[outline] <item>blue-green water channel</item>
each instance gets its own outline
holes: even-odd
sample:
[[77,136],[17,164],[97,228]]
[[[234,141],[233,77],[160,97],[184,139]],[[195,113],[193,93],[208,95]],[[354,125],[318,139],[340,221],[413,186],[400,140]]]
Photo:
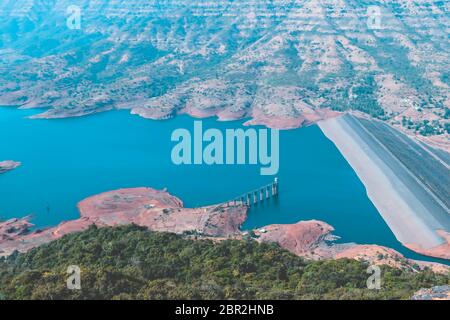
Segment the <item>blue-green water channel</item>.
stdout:
[[[81,118],[46,120],[32,120],[27,117],[37,111],[2,107],[0,111],[0,160],[15,160],[23,162],[21,167],[0,176],[0,218],[4,219],[32,214],[34,223],[39,227],[52,226],[64,220],[74,219],[79,216],[76,204],[81,200],[92,195],[119,188],[147,186],[160,189],[167,188],[169,192],[181,198],[187,207],[207,205],[227,200],[272,181],[273,177],[260,175],[260,167],[253,165],[199,165],[177,166],[172,163],[171,152],[173,144],[170,139],[173,129],[184,128],[192,130],[194,118],[183,116],[164,121],[153,121],[134,116],[125,111],[114,111]],[[248,229],[275,223],[293,223],[303,220],[316,219],[325,221],[335,227],[335,234],[341,237],[340,242],[355,242],[365,244],[377,244],[391,247],[411,258],[444,262],[416,254],[401,245],[397,240],[366,195],[366,190],[352,169],[333,144],[325,137],[317,126],[280,132],[280,192],[278,197],[252,208],[243,229]],[[216,128],[222,130],[242,127],[242,122],[219,122],[214,119],[203,119],[203,129]]]

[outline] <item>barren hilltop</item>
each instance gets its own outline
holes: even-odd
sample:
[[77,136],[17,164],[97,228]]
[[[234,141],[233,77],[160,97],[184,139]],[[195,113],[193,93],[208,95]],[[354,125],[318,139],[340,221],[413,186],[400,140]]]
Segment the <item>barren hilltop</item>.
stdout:
[[350,0],[284,0],[278,1],[224,0],[211,2],[184,0],[158,2],[142,0],[128,1],[91,1],[80,4],[81,24],[72,26],[67,18],[67,8],[74,3],[68,0],[19,0],[0,3],[1,50],[0,75],[0,105],[14,105],[26,108],[50,107],[37,117],[49,118],[79,116],[123,107],[146,118],[159,119],[185,113],[200,117],[214,115],[222,119],[252,118],[251,123],[280,128],[298,127],[350,110],[381,119],[436,146],[449,150],[450,111],[448,26],[450,22],[448,2],[427,0],[384,0],[372,1]]

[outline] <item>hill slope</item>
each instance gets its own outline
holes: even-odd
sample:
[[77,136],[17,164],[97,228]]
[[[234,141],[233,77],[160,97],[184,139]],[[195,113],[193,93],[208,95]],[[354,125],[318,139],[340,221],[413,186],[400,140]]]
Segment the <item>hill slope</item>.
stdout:
[[[328,108],[341,111],[352,109],[386,120],[412,133],[431,136],[445,147],[448,139],[450,107],[448,26],[450,22],[448,2],[428,0],[315,0],[269,0],[256,2],[248,0],[197,1],[185,0],[156,1],[138,0],[133,1],[13,0],[0,3],[0,56],[0,104],[30,107],[51,107],[42,117],[77,116],[117,108],[130,108],[136,113],[149,118],[163,118],[186,112],[197,116],[218,115],[224,119],[252,117],[254,122],[274,127],[295,127],[329,117]],[[78,5],[81,11],[80,29],[71,29],[67,25],[77,26],[67,11],[70,5]]]
[[[91,228],[84,232],[70,235],[24,254],[16,254],[0,261],[0,297],[11,299],[269,299],[395,299],[410,298],[416,290],[450,283],[449,277],[426,271],[415,273],[382,267],[382,290],[367,290],[366,281],[369,276],[366,272],[368,265],[354,260],[341,260],[317,262],[308,262],[273,244],[259,244],[254,241],[240,241],[230,240],[217,243],[204,240],[190,240],[174,234],[150,232],[137,226],[114,228]],[[67,268],[71,265],[78,265],[81,269],[81,290],[70,291],[66,288]]]

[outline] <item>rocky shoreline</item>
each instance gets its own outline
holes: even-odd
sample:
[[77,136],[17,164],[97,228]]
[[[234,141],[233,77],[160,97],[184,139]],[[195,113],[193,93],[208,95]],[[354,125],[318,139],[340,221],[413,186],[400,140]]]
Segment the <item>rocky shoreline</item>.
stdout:
[[6,160],[8,161],[1,161],[0,164],[0,174],[10,171],[20,166],[22,164],[19,162],[14,161],[10,160]]
[[335,229],[323,221],[303,221],[289,225],[272,225],[249,232],[240,231],[240,227],[247,218],[247,207],[242,205],[220,205],[197,208],[184,208],[181,200],[171,195],[167,191],[148,188],[118,189],[90,197],[78,203],[80,219],[64,222],[53,228],[33,231],[29,218],[15,219],[0,223],[0,256],[7,256],[16,251],[24,252],[62,237],[67,234],[85,230],[92,225],[103,227],[133,224],[144,226],[153,231],[180,233],[198,239],[213,239],[218,242],[227,239],[236,239],[241,240],[250,237],[259,242],[273,242],[301,257],[314,260],[347,258],[361,260],[378,265],[389,265],[397,268],[415,270],[430,268],[436,272],[446,273],[450,271],[450,267],[441,264],[415,261],[406,258],[394,250],[376,245],[334,244],[332,233]]

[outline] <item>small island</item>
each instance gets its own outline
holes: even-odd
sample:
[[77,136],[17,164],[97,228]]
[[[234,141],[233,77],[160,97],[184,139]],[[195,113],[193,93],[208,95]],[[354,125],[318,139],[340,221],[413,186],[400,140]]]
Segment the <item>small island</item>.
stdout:
[[19,162],[14,161],[10,160],[6,160],[8,161],[0,161],[0,174],[7,172],[16,168],[20,166],[22,164]]

